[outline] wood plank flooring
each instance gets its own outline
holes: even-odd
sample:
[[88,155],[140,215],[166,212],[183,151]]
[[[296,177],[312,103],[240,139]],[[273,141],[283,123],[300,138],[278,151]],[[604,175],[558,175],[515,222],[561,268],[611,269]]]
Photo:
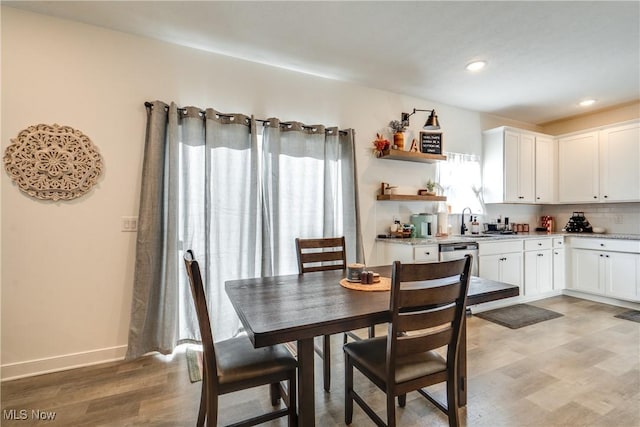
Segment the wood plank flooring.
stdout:
[[[569,426],[640,427],[640,324],[612,317],[626,309],[569,297],[562,296],[539,301],[532,304],[562,313],[563,317],[516,330],[512,330],[475,317],[468,318],[468,341],[469,387],[468,405],[461,413],[463,426],[545,426]],[[2,426],[194,426],[197,413],[201,383],[190,384],[184,352],[171,357],[153,356],[127,362],[117,362],[6,382],[1,387]],[[331,393],[323,392],[320,360],[316,357],[316,398],[317,426],[343,426],[343,366],[342,335],[335,337],[332,345],[334,366]],[[221,397],[220,423],[227,424],[270,407],[267,387]],[[447,418],[416,393],[407,395],[407,407],[396,409],[399,426],[447,426]],[[384,418],[385,414],[384,395],[357,373],[355,386]],[[369,426],[374,425],[356,405],[352,426]],[[55,420],[35,419],[38,409],[45,419],[50,412],[55,412]],[[285,426],[286,420],[278,420],[266,425]],[[444,399],[444,387],[432,389]]]

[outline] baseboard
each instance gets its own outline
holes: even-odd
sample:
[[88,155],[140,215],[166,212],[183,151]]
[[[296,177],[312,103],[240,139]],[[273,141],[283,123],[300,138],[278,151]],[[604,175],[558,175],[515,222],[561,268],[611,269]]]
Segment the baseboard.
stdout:
[[564,295],[617,306],[636,310],[640,310],[640,304],[628,301],[611,298],[582,292],[570,289],[564,289],[560,290],[555,290],[551,292],[529,296],[519,296],[485,303],[476,305],[470,307],[472,313],[478,313],[490,310],[504,307],[520,303],[525,303],[560,295]]
[[636,303],[631,301],[627,301],[604,296],[587,293],[571,289],[564,289],[562,294],[569,296],[607,304],[636,310],[640,310],[640,303]]
[[65,370],[119,360],[123,360],[128,346],[124,345],[83,352],[74,353],[46,358],[6,364],[0,365],[0,377],[2,382],[11,380]]

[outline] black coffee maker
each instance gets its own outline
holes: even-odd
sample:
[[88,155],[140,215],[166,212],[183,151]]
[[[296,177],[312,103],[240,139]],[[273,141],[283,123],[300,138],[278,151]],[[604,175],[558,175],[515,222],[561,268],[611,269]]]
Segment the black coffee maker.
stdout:
[[576,233],[583,232],[589,233],[593,232],[592,227],[588,221],[585,217],[584,212],[573,212],[572,216],[569,220],[567,224],[564,228],[564,231]]

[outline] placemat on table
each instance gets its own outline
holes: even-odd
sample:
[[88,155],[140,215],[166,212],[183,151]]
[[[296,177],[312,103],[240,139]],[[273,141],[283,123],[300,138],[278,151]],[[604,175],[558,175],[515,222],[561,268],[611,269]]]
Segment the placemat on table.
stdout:
[[391,279],[388,277],[380,277],[380,281],[376,283],[370,284],[364,284],[357,282],[351,282],[344,278],[340,281],[340,285],[346,288],[354,290],[365,291],[389,291],[391,287]]

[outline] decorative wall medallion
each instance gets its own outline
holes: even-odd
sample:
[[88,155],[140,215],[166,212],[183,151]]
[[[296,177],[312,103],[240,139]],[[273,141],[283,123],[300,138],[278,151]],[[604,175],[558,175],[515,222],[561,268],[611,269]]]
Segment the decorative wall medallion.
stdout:
[[6,171],[22,191],[35,198],[45,200],[72,200],[88,192],[96,182],[102,171],[103,163],[96,146],[80,131],[67,126],[39,124],[21,131],[7,148],[3,158]]

